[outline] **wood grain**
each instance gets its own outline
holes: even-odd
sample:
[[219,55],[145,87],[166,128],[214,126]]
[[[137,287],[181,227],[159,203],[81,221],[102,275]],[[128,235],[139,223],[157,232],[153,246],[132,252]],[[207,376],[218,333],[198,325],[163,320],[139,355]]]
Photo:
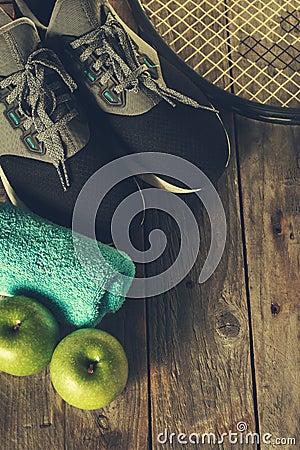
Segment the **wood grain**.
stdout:
[[0,406],[0,446],[1,450],[19,450],[23,448],[40,450],[45,449],[52,449],[54,442],[57,448],[63,448],[64,442],[64,404],[61,399],[55,398],[52,386],[51,386],[47,368],[42,373],[28,377],[14,377],[1,372],[0,395],[1,399]]
[[[191,197],[186,198],[198,220],[202,243],[198,260],[188,277],[173,290],[148,301],[148,308],[150,359],[150,375],[153,449],[161,448],[157,438],[166,428],[169,433],[214,433],[219,440],[222,433],[234,432],[239,421],[245,421],[253,432],[256,427],[254,411],[246,294],[244,282],[244,268],[239,211],[239,199],[237,187],[237,173],[234,157],[230,166],[220,185],[220,190],[228,221],[228,236],[226,249],[220,265],[212,277],[203,285],[198,285],[198,278],[210,241],[210,226],[200,202],[192,201]],[[161,271],[175,258],[179,242],[178,232],[169,235],[168,248],[162,258],[151,268],[147,268],[148,276]],[[148,231],[152,228],[162,228],[174,231],[168,218],[154,211]],[[182,448],[178,442],[164,444],[164,448]],[[232,448],[227,444],[215,443],[214,448]],[[186,444],[184,448],[194,448],[194,444]],[[212,448],[207,443],[200,448]],[[246,448],[241,443],[239,448]]]
[[[299,378],[300,360],[299,362],[300,255],[300,127],[279,127],[245,120],[240,118],[238,122],[238,138],[240,155],[247,254],[250,298],[255,355],[255,362],[260,428],[262,432],[272,433],[275,438],[292,438],[299,437],[300,426],[299,419],[300,382]],[[274,448],[262,445],[261,449]]]
[[8,198],[5,190],[1,181],[0,179],[0,202],[4,202],[8,201]]
[[11,3],[12,2],[8,2],[6,1],[0,0],[0,7],[5,11],[6,11],[12,18],[14,13],[13,7]]

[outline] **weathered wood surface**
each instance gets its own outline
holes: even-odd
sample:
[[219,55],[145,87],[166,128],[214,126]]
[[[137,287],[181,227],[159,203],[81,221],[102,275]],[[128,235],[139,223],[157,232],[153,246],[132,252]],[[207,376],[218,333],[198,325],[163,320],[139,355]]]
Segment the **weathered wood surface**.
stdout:
[[6,1],[0,0],[0,4],[2,9],[3,9],[12,17],[13,17],[13,13],[14,13],[12,4],[10,3],[12,2],[8,2]]
[[[161,448],[157,438],[158,434],[167,429],[169,437],[171,433],[199,433],[214,433],[219,441],[223,433],[236,432],[237,423],[245,421],[254,433],[256,428],[253,396],[248,318],[239,204],[237,170],[234,153],[230,166],[220,183],[221,197],[226,211],[228,231],[226,249],[220,265],[212,277],[203,285],[198,284],[199,274],[209,247],[210,239],[210,223],[204,215],[201,203],[187,199],[198,221],[201,234],[201,247],[198,260],[188,277],[173,290],[157,298],[148,300],[149,341],[150,345],[150,375],[153,448]],[[172,233],[169,240],[168,249],[161,261],[149,270],[150,274],[162,271],[170,260],[176,258],[179,235]],[[151,226],[158,228],[162,227],[170,229],[172,225],[166,225],[168,219],[156,211],[153,215]],[[214,448],[227,449],[232,447],[225,438],[223,443],[214,442]],[[164,448],[182,448],[174,436],[172,446],[169,441]],[[206,436],[203,448],[211,448],[213,441],[209,444]],[[189,443],[184,448],[195,448],[195,444]],[[247,448],[242,443],[239,448]],[[160,441],[165,439],[161,436]]]
[[[93,412],[85,412],[66,405],[54,391],[51,385],[48,369],[35,376],[21,379],[0,373],[0,450],[101,449],[141,450],[164,448],[196,448],[194,444],[179,444],[173,435],[173,444],[159,444],[156,437],[167,428],[168,433],[214,433],[218,437],[229,431],[236,432],[238,422],[246,422],[249,432],[272,433],[274,438],[299,438],[299,329],[300,191],[300,127],[270,126],[238,117],[234,126],[232,117],[227,117],[233,143],[237,142],[229,168],[221,179],[219,190],[225,207],[228,225],[227,245],[221,264],[208,282],[200,286],[196,283],[208,248],[210,236],[208,219],[199,202],[186,199],[200,224],[201,250],[197,263],[185,280],[170,292],[147,300],[146,304],[141,300],[129,300],[118,313],[105,319],[100,326],[109,331],[123,343],[129,359],[130,375],[125,392],[107,408]],[[178,237],[172,226],[168,247],[158,262],[145,268],[148,275],[157,273],[176,257]],[[153,228],[168,229],[169,219],[157,212],[147,214],[146,235]],[[224,443],[212,445],[223,450],[250,448],[245,444],[232,444],[224,437]],[[298,448],[291,443],[287,445],[260,445],[261,450],[272,448]],[[5,199],[3,190],[0,186],[0,201]],[[213,448],[206,443],[201,448]]]
[[[300,389],[299,362],[300,251],[300,127],[275,126],[253,122],[240,118],[237,123],[237,133],[241,167],[242,193],[247,255],[248,274],[255,361],[255,369],[260,429],[262,433],[270,433],[276,438],[297,438],[299,447],[300,416],[299,411]],[[261,445],[262,450],[273,447]]]
[[7,201],[8,200],[7,197],[5,190],[0,180],[0,201],[3,202]]

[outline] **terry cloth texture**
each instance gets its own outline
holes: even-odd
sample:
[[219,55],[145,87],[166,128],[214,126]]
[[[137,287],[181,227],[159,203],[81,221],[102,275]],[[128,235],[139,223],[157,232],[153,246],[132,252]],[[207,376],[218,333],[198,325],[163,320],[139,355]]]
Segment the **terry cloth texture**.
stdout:
[[[7,203],[0,203],[0,293],[4,295],[24,295],[39,300],[54,313],[58,321],[78,327],[90,327],[95,326],[99,323],[106,313],[117,311],[123,303],[132,281],[135,271],[134,264],[127,255],[113,248],[84,236],[76,234],[74,238],[70,229],[55,225],[31,213],[26,212]],[[76,241],[77,252],[74,245]]]

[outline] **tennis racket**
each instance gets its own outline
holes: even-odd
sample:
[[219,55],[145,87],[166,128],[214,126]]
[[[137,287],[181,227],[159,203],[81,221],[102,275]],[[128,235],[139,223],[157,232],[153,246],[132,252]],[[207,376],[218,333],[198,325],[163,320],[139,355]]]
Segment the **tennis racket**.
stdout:
[[284,124],[300,124],[300,13],[299,0],[127,0],[143,35],[159,53],[190,76],[217,106],[229,108],[241,114],[255,119]]

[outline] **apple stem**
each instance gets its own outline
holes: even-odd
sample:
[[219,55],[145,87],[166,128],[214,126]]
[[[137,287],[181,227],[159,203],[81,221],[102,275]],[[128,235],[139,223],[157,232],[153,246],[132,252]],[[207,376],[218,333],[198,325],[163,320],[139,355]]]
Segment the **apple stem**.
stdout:
[[21,324],[22,323],[18,322],[13,326],[13,330],[16,331],[20,328]]
[[89,374],[93,374],[94,372],[94,365],[95,364],[91,363],[90,364],[87,371]]

